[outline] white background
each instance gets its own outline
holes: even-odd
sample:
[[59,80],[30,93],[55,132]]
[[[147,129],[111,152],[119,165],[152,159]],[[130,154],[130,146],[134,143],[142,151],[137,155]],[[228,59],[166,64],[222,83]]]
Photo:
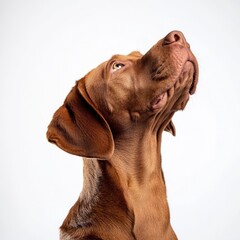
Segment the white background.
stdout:
[[46,141],[45,133],[53,113],[61,104],[76,80],[82,77],[90,70],[116,53],[127,54],[135,49],[144,53],[154,44],[172,30],[177,29],[183,31],[199,61],[200,77],[197,92],[191,99],[184,112],[177,113],[174,117],[174,122],[177,129],[176,139],[165,132],[163,140],[163,165],[167,184],[172,223],[180,240],[240,240],[240,145],[239,141],[240,127],[240,64],[239,60],[240,50],[240,2],[236,0],[167,1],[141,0],[102,1],[94,0],[82,1],[44,0],[40,1],[28,0],[0,0],[0,164],[0,239],[7,240],[23,239],[28,240],[58,239],[58,229],[70,208],[78,198],[82,185],[82,159],[66,153]]

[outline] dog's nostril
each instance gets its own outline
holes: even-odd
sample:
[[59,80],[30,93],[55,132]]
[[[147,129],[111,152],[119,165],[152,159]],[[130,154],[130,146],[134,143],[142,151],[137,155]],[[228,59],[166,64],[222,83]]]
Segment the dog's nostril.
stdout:
[[181,44],[184,44],[184,37],[182,33],[178,31],[172,31],[174,32],[170,32],[164,39],[163,42],[163,46],[165,45],[169,45],[177,42]]
[[178,34],[174,34],[175,43],[176,42],[180,40],[180,36]]

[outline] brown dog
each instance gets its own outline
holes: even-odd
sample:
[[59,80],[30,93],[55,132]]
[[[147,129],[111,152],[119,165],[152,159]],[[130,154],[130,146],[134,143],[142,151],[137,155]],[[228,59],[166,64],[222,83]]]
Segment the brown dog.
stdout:
[[175,31],[170,33],[156,44],[144,55],[134,52],[126,56],[120,55],[114,55],[110,60],[103,63],[86,75],[83,79],[79,80],[68,95],[64,103],[56,112],[48,128],[47,136],[48,140],[67,152],[84,157],[84,183],[83,190],[79,198],[68,214],[61,228],[61,240],[68,240],[166,240],[173,240],[177,238],[170,224],[170,219],[163,173],[161,167],[161,158],[160,149],[163,129],[175,135],[175,129],[171,119],[176,111],[184,109],[190,94],[194,93],[196,88],[198,75],[198,65],[182,33]]

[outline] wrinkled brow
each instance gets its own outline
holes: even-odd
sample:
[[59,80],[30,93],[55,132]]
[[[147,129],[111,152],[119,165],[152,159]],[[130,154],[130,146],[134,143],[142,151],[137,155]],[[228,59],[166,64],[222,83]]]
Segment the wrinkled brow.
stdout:
[[116,54],[112,56],[108,61],[110,63],[112,63],[116,61],[131,61],[131,58],[129,56],[125,55]]

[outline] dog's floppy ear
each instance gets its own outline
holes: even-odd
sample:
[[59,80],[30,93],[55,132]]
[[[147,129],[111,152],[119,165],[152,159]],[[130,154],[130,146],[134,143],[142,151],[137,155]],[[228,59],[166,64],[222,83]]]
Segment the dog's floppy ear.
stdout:
[[170,121],[167,126],[166,126],[164,130],[171,133],[173,136],[176,136],[176,130],[174,125],[171,119]]
[[48,140],[67,152],[76,155],[84,157],[95,158],[108,159],[112,156],[114,149],[113,137],[110,128],[108,124],[100,112],[96,108],[86,92],[84,83],[85,79],[78,81],[66,98],[64,104],[56,111],[50,124],[48,127],[47,136]]

